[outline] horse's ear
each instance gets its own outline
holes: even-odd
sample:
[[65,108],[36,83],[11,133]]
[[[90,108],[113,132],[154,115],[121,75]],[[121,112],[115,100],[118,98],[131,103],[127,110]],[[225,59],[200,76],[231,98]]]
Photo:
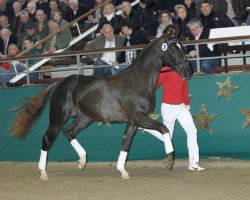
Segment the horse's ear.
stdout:
[[168,38],[173,39],[177,39],[179,35],[179,33],[180,33],[178,28],[174,25],[170,24],[172,25],[169,25],[164,29],[163,34],[167,36]]

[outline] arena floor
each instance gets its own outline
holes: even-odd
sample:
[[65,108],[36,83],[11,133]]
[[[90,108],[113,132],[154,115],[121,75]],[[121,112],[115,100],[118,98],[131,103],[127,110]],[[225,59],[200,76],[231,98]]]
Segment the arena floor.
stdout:
[[79,171],[76,166],[76,163],[48,163],[48,172],[50,177],[50,181],[41,181],[39,178],[39,172],[37,168],[37,163],[0,162],[0,200],[81,200],[172,200],[233,200],[250,200],[250,161],[235,160],[229,159],[207,159],[200,162],[207,170],[203,172],[189,172],[187,169],[187,160],[176,160],[174,168],[170,173],[164,169],[162,161],[129,161],[127,164],[127,169],[132,179],[126,180],[122,180],[116,169],[115,163],[88,163],[84,171]]

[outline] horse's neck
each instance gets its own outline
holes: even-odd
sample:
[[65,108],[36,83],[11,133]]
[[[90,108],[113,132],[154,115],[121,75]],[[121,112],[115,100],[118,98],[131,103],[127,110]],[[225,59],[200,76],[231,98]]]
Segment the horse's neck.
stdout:
[[157,62],[153,60],[144,60],[141,62],[137,62],[137,65],[135,66],[134,67],[135,74],[137,78],[138,82],[137,83],[141,85],[141,87],[145,88],[151,92],[151,93],[155,91],[155,89],[159,75],[160,68],[157,66]]

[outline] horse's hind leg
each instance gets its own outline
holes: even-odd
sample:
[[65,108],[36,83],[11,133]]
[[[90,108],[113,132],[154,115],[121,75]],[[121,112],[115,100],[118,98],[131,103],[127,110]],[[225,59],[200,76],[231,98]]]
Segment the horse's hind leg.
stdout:
[[125,165],[128,153],[130,149],[131,143],[134,136],[135,132],[137,128],[136,126],[133,126],[129,124],[127,124],[127,125],[123,139],[122,144],[122,149],[121,149],[117,163],[117,170],[121,172],[122,175],[120,176],[124,179],[130,179],[129,174],[125,169]]
[[[42,147],[38,167],[41,172],[41,176],[40,179],[45,180],[49,180],[48,176],[46,172],[47,156],[48,151],[50,150],[58,136],[59,133],[68,119],[70,115],[70,109],[61,108],[59,103],[58,102],[54,103],[51,102],[50,115],[49,117],[50,121],[49,126],[42,140]],[[63,106],[68,107],[66,102]]]
[[71,124],[70,124],[65,128],[63,129],[63,133],[77,153],[80,159],[78,161],[78,168],[82,170],[83,170],[86,164],[86,156],[87,154],[85,150],[80,144],[77,140],[76,137],[79,132],[88,126],[93,122],[93,120],[84,115],[83,115],[79,113],[73,120]]
[[50,122],[50,124],[44,136],[43,137],[43,142],[38,167],[41,173],[41,175],[40,179],[43,180],[48,180],[49,178],[46,171],[47,155],[48,152],[52,146],[56,139],[59,133],[62,128],[63,124],[59,125],[61,126],[54,125],[54,124]]
[[134,122],[137,126],[148,129],[156,130],[160,132],[163,136],[163,140],[165,148],[166,156],[165,163],[164,161],[165,167],[169,170],[171,170],[173,166],[174,162],[174,157],[173,155],[174,151],[170,135],[168,130],[166,126],[163,124],[159,122],[152,119],[146,115],[142,113],[138,113],[136,117]]

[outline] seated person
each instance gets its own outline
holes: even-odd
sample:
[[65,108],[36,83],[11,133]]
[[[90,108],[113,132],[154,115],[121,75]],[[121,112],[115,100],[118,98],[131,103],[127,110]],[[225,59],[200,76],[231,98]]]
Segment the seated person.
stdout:
[[[109,24],[104,24],[101,30],[102,35],[87,43],[85,47],[85,50],[95,50],[103,48],[107,48],[122,47],[124,43],[124,39],[126,39],[122,36],[116,35],[115,36],[113,27]],[[108,65],[113,65],[117,64],[117,59],[119,56],[121,52],[116,51],[118,52],[107,52],[99,54],[92,54],[88,56],[95,61],[93,66]],[[103,68],[98,68],[94,69],[94,73],[93,75],[97,77],[103,77],[111,74],[111,68],[109,67],[101,67]]]
[[[192,18],[187,24],[188,27],[191,33],[190,38],[189,36],[188,40],[192,40],[207,39],[209,38],[210,29],[207,28],[203,26],[200,20],[196,18]],[[200,63],[201,70],[202,70],[207,74],[211,74],[212,72],[212,68],[218,66],[220,63],[220,59],[208,59],[204,60],[201,60]],[[209,57],[220,56],[220,52],[218,50],[218,46],[214,44],[214,50],[212,51],[208,48],[207,44],[203,44],[199,45],[199,53],[200,57]],[[189,46],[191,45],[187,46],[188,56],[190,58],[195,58],[197,54],[195,47],[196,46]],[[193,60],[190,62],[193,69],[197,69],[197,64],[195,60]]]
[[[15,62],[11,62],[11,65],[7,72],[9,74],[7,74],[2,82],[3,82],[6,84],[20,72],[22,72],[26,70],[26,64],[20,61],[13,61]],[[13,57],[17,55],[18,54],[18,50],[16,46],[17,45],[11,44],[8,49],[9,57]],[[39,55],[41,52],[41,50],[39,49],[32,49],[23,56],[34,55]],[[25,49],[28,49],[32,47],[33,45],[33,40],[29,39],[25,39],[24,42]],[[39,74],[38,72],[32,73],[34,72],[30,72],[29,77],[31,79],[39,79]],[[28,61],[28,67],[30,67],[39,61],[35,59],[31,59],[29,60]],[[26,80],[26,77],[24,77],[23,80]]]
[[[57,50],[59,49],[63,49],[68,47],[72,39],[72,37],[70,32],[67,28],[66,30],[61,32],[54,36],[50,39],[45,42],[43,49],[43,53],[53,53]],[[59,29],[59,24],[54,20],[50,20],[48,21],[49,33],[52,34],[56,33]]]
[[109,24],[113,27],[114,31],[115,32],[113,33],[118,35],[120,32],[120,24],[123,19],[120,15],[116,15],[115,10],[115,9],[112,3],[106,3],[103,8],[103,15],[100,19],[100,21],[95,33],[96,33],[96,36],[100,36],[102,33],[100,31],[102,28],[104,24]]
[[[149,40],[145,34],[140,31],[141,30],[136,29],[136,25],[134,21],[129,19],[127,19],[121,23],[122,32],[125,36],[126,38],[123,45],[124,46],[136,45],[145,44],[149,43]],[[119,63],[124,65],[114,67],[110,70],[112,74],[116,74],[128,68],[132,63],[135,59],[137,55],[137,51],[135,50],[127,50],[122,52],[117,60],[117,64]]]
[[163,33],[163,32],[167,26],[173,23],[172,21],[172,17],[170,12],[166,10],[163,10],[160,15],[160,23],[157,29],[157,31],[156,38],[161,36]]

